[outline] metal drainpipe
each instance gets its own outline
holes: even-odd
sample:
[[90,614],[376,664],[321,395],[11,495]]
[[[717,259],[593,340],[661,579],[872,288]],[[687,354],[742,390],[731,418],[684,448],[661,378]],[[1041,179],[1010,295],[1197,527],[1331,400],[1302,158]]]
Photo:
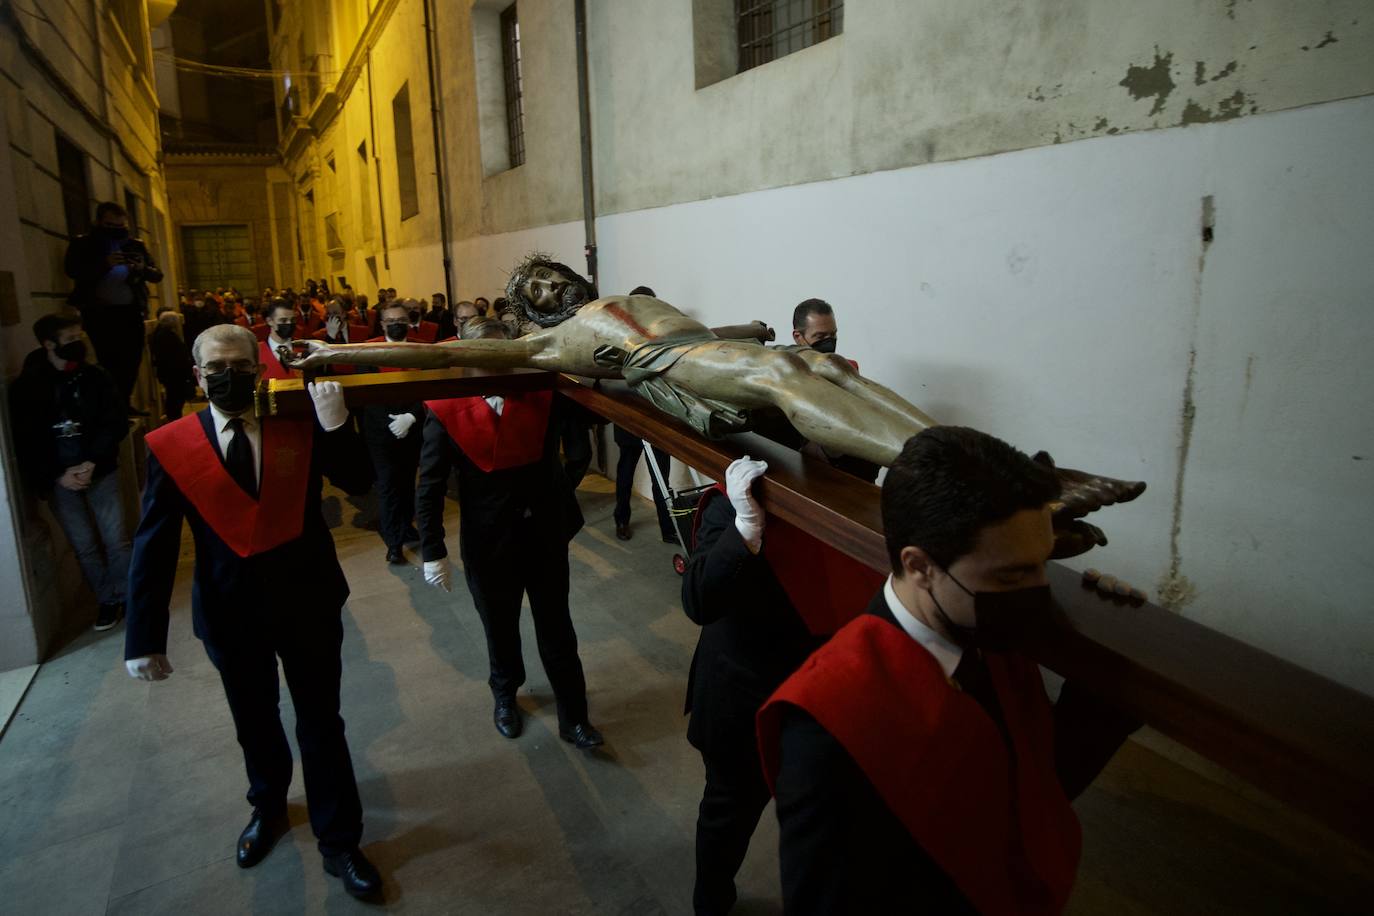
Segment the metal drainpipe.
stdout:
[[448,204],[445,192],[443,161],[443,150],[441,140],[441,118],[436,75],[436,50],[437,36],[434,31],[431,13],[432,0],[424,0],[424,21],[434,150],[436,187],[438,202],[445,289],[447,300],[451,308],[454,302],[448,216]]
[[581,142],[582,181],[586,262],[588,274],[594,286],[598,284],[598,264],[596,239],[592,149],[586,29],[586,0],[575,0],[577,71]]
[[[383,257],[383,269],[389,273],[389,254],[384,206],[384,198],[380,158],[377,154],[371,59],[371,48],[369,47],[366,57],[368,109],[369,111],[370,151],[375,167],[376,190],[378,203],[378,211]],[[386,285],[380,276],[377,281],[379,285]]]

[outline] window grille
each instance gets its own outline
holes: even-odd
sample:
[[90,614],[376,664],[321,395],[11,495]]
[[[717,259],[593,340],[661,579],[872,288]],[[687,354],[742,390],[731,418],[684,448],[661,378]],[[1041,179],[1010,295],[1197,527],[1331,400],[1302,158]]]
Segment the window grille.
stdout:
[[519,21],[517,13],[517,4],[513,3],[501,13],[500,21],[502,38],[506,109],[511,169],[521,165],[525,162],[525,149],[523,107],[523,86]]
[[735,0],[735,7],[738,39],[738,72],[742,72],[818,43],[841,33],[843,22],[843,0]]

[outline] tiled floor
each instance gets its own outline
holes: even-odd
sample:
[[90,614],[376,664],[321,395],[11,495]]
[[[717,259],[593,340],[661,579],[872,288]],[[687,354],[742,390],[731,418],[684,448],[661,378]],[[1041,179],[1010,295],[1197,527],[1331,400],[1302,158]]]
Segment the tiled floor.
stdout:
[[[551,698],[525,621],[529,682],[520,699],[529,717],[523,737],[504,741],[492,729],[482,630],[461,582],[451,596],[426,587],[416,567],[388,568],[378,536],[355,525],[363,511],[338,496],[330,498],[340,555],[354,593],[344,613],[344,712],[366,812],[365,848],[389,882],[385,909],[418,913],[623,914],[689,913],[692,876],[692,832],[701,779],[700,760],[685,741],[681,694],[697,631],[680,612],[671,549],[657,540],[651,506],[636,506],[637,538],[625,544],[612,537],[609,485],[590,476],[580,493],[589,524],[572,544],[573,604],[595,720],[609,739],[604,753],[582,754],[556,738]],[[241,759],[217,677],[189,630],[189,568],[177,588],[169,656],[177,671],[167,683],[131,682],[122,671],[122,630],[86,635],[42,667],[0,744],[0,911],[8,913],[330,913],[365,909],[322,872],[307,823],[299,775],[292,801],[293,833],[256,869],[241,871],[232,862],[233,843],[248,814]],[[1373,898],[1370,860],[1291,814],[1196,775],[1133,743],[1078,805],[1086,833],[1084,861],[1071,911],[1076,914],[1356,912]],[[742,914],[777,913],[776,826],[767,813],[740,878]]]

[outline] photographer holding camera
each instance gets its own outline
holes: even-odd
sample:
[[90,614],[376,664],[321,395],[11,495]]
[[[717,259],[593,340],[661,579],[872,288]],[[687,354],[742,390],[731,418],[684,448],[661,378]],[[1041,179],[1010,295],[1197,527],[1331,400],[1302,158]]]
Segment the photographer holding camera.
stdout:
[[98,204],[92,231],[71,241],[65,256],[65,273],[76,282],[68,302],[80,310],[85,330],[95,348],[97,360],[112,376],[130,415],[147,415],[132,408],[130,398],[135,385],[144,350],[148,295],[147,282],[161,282],[163,275],[142,242],[130,237],[127,210],[109,201]]

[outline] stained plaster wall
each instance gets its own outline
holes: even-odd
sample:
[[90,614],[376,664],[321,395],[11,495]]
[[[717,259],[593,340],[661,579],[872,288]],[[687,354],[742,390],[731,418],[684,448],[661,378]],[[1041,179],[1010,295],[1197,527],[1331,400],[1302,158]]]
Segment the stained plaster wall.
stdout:
[[[335,88],[340,94],[339,112],[315,125],[308,139],[284,164],[294,184],[295,205],[303,220],[313,215],[310,225],[302,227],[303,260],[292,266],[282,283],[299,287],[306,277],[345,276],[356,291],[374,295],[377,286],[395,286],[402,295],[424,297],[444,288],[430,95],[424,46],[423,7],[421,0],[393,0],[377,4],[370,15],[381,25],[370,48],[370,79],[366,65],[350,83],[341,74],[365,35],[366,14],[347,5],[288,4],[271,44],[274,64],[281,68],[295,67],[296,36],[303,30],[323,42],[333,57],[321,89]],[[401,219],[392,101],[403,85],[408,85],[415,165],[420,205],[417,215]],[[337,212],[343,254],[331,255],[327,249],[324,218]],[[363,201],[359,170],[367,168],[367,201]],[[371,234],[366,233],[363,206],[371,208]],[[356,149],[367,142],[368,162],[362,163]],[[306,206],[304,193],[314,191],[314,208]],[[369,260],[376,264],[375,283]],[[380,183],[375,158],[380,160]],[[369,55],[356,58],[366,64]],[[332,154],[335,168],[327,166]]]
[[[1152,488],[1136,503],[1101,514],[1113,544],[1083,559],[1136,581],[1178,612],[1373,694],[1374,627],[1363,613],[1374,570],[1361,546],[1374,498],[1367,471],[1374,444],[1374,380],[1358,347],[1374,333],[1367,306],[1374,288],[1365,249],[1374,232],[1374,189],[1366,163],[1374,136],[1374,52],[1357,4],[982,4],[847,3],[844,37],[699,90],[694,87],[689,4],[608,3],[591,5],[594,137],[603,291],[644,284],[711,324],[757,317],[784,328],[795,301],[818,294],[840,308],[842,351],[944,422],[978,425],[1029,449],[1048,448],[1063,464],[1147,480]],[[482,236],[455,240],[454,261],[488,277],[532,247],[581,265],[572,183],[542,201],[552,218],[507,207]],[[527,77],[528,94],[559,93],[575,77],[570,65],[554,87]],[[445,99],[462,97],[461,68],[451,71]],[[572,131],[561,146],[565,164],[577,161]],[[478,185],[483,208],[494,196],[489,180]],[[1205,198],[1214,240],[1202,240]]]
[[[3,106],[6,153],[0,175],[7,201],[0,209],[7,267],[15,275],[17,321],[0,326],[0,359],[6,380],[16,376],[26,354],[36,346],[29,329],[38,316],[64,308],[71,284],[62,267],[68,238],[57,165],[56,136],[62,134],[85,154],[91,209],[99,199],[123,201],[126,189],[139,200],[140,234],[168,275],[163,285],[150,288],[152,309],[177,279],[164,218],[168,203],[161,171],[156,97],[150,75],[136,68],[137,42],[147,43],[147,34],[124,37],[103,2],[13,0],[0,23],[0,102]],[[0,568],[6,588],[0,615],[0,670],[43,660],[65,632],[84,623],[93,606],[72,553],[47,509],[11,473],[12,446],[6,441],[6,473],[10,502],[4,517],[16,535],[15,567]],[[137,501],[132,448],[126,443],[121,474],[127,514],[131,516]],[[146,364],[135,398],[155,402],[155,388]]]
[[652,3],[608,0],[589,4],[598,212],[609,213],[1057,143],[1088,137],[1233,118],[1374,92],[1374,11],[1362,0],[1292,3],[1285,0],[968,0],[852,0],[844,6],[843,34],[760,67],[698,89],[694,23],[703,28],[730,0],[676,0]]

